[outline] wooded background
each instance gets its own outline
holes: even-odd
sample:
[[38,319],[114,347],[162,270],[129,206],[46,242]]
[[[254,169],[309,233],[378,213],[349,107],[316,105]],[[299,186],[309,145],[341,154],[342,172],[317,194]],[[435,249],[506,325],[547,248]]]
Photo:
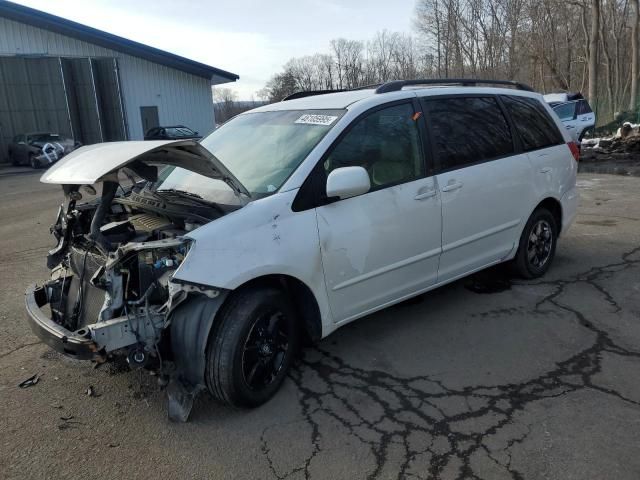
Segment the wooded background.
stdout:
[[639,19],[638,0],[417,0],[414,17],[415,34],[382,31],[365,41],[340,38],[330,41],[330,52],[291,59],[267,84],[258,94],[263,100],[278,101],[290,93],[307,90],[346,89],[397,79],[462,77],[518,80],[543,93],[563,91],[583,92],[598,115],[599,125],[612,120],[622,112],[638,111],[638,33]]

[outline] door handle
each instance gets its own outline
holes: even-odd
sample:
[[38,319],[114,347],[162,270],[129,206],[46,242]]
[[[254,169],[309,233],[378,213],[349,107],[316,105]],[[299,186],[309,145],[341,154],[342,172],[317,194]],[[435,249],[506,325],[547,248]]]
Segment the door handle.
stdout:
[[414,198],[416,200],[421,200],[431,198],[437,195],[437,190],[433,189],[427,191],[422,193],[418,193]]
[[462,188],[463,184],[463,183],[454,181],[449,183],[445,186],[441,188],[442,193],[443,192],[448,192],[456,190]]
[[545,174],[551,172],[552,169],[549,167],[545,167],[541,169],[540,172],[541,173]]

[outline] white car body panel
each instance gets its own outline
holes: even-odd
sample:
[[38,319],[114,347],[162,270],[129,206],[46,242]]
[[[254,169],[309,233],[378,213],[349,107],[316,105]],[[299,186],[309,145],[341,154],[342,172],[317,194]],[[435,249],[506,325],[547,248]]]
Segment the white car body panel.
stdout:
[[576,115],[575,118],[564,120],[563,121],[564,126],[571,135],[574,141],[578,141],[581,137],[583,132],[587,129],[595,126],[595,114],[592,112],[580,115]]
[[519,232],[528,218],[530,205],[535,205],[537,194],[531,181],[532,169],[526,154],[520,154],[436,175],[442,197],[443,230],[442,235],[443,250],[438,277],[439,282],[458,277],[461,273],[490,264],[505,258],[512,252],[519,237]]
[[174,274],[174,278],[194,283],[232,290],[255,278],[273,274],[289,275],[299,280],[309,287],[318,303],[323,321],[323,331],[330,326],[332,317],[327,300],[319,244],[315,210],[294,213],[290,207],[298,191],[288,191],[251,202],[242,208],[191,232],[186,236],[195,240],[186,258]]
[[441,248],[441,213],[439,197],[433,176],[379,190],[363,195],[332,203],[317,208],[317,220],[327,292],[335,323],[356,317],[363,312],[436,283],[438,264]]

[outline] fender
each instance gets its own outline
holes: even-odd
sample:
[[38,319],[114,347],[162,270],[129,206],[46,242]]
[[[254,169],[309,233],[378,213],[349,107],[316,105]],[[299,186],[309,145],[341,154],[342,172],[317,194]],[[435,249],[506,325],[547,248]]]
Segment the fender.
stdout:
[[194,240],[186,257],[173,276],[176,280],[208,286],[218,289],[233,290],[254,279],[269,275],[285,275],[296,278],[311,290],[319,306],[324,336],[333,328],[333,321],[329,306],[324,279],[318,233],[316,213],[313,209],[295,213],[290,207],[298,191],[293,190],[253,201],[240,209],[191,232],[186,236]]

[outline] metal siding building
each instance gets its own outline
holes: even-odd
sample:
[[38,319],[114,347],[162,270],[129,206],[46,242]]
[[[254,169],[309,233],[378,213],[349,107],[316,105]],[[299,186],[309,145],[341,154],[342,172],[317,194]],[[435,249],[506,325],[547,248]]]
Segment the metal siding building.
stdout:
[[143,139],[143,121],[147,130],[157,121],[161,125],[184,124],[205,135],[213,130],[215,123],[211,85],[238,80],[237,75],[36,10],[0,0],[0,160],[6,154],[6,146],[13,136],[28,131],[50,131],[71,136],[84,143],[128,139]]

